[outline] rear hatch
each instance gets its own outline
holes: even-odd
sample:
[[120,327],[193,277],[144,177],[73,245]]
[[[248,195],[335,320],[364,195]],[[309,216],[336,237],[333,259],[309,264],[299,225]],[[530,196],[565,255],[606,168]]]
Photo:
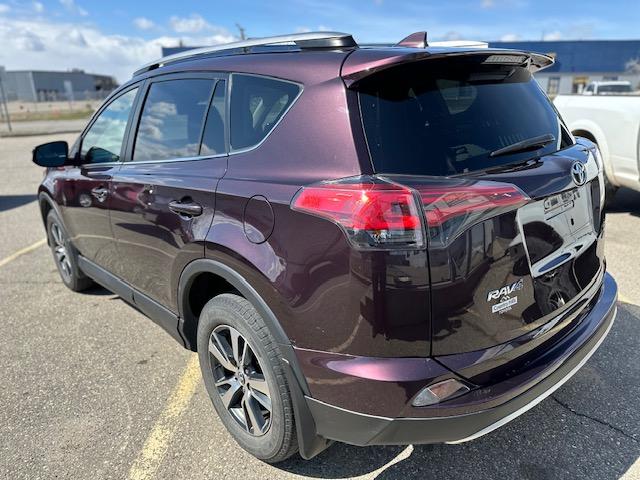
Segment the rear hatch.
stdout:
[[402,63],[359,79],[349,86],[357,93],[364,130],[375,174],[413,189],[422,204],[427,228],[432,308],[431,323],[432,355],[449,355],[488,349],[521,338],[536,338],[550,330],[549,325],[571,309],[603,275],[602,215],[603,187],[599,156],[593,144],[575,142],[560,120],[557,113],[532,76],[527,56],[485,53],[458,55]]

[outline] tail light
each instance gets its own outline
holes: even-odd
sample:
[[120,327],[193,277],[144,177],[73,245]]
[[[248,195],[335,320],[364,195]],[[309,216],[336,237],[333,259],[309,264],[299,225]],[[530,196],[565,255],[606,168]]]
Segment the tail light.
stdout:
[[326,218],[334,222],[342,228],[351,242],[359,248],[420,248],[424,246],[424,239],[421,212],[411,189],[402,186],[369,177],[357,177],[341,181],[322,183],[305,187],[299,191],[292,201],[292,208]]
[[443,183],[433,186],[424,186],[416,187],[422,199],[427,220],[430,244],[437,246],[446,246],[456,238],[459,234],[480,221],[496,216],[524,205],[529,199],[523,192],[513,185],[490,181],[480,181],[470,182],[466,181],[462,184],[454,185]]

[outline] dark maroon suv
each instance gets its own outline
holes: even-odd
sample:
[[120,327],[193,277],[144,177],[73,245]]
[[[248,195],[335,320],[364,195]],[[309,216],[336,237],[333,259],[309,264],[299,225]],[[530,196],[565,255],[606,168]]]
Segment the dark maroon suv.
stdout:
[[243,448],[265,461],[278,462],[298,451],[309,459],[335,441],[359,445],[462,442],[482,436],[522,414],[556,390],[582,366],[605,338],[615,318],[617,286],[605,270],[602,160],[595,144],[572,136],[531,74],[553,63],[547,55],[489,48],[475,41],[428,45],[422,31],[393,46],[358,46],[349,34],[310,33],[256,40],[181,53],[147,65],[105,101],[72,148],[62,141],[39,146],[33,161],[48,168],[38,196],[53,255],[65,285],[78,292],[98,282],[151,318],[185,347],[198,352],[204,382],[220,419]]

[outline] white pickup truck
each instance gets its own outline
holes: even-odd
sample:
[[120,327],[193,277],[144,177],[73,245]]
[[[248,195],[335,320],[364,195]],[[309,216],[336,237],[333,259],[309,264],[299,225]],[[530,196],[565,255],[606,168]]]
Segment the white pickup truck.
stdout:
[[640,96],[631,95],[560,95],[555,98],[554,103],[572,133],[577,136],[585,137],[598,144],[603,159],[607,189],[607,199],[611,199],[618,187],[626,187],[640,191]]

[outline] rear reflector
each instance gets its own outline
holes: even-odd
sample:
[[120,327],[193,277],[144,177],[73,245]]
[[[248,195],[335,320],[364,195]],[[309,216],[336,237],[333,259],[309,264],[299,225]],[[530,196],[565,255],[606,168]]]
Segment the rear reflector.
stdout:
[[292,200],[292,208],[326,218],[342,227],[350,241],[359,248],[420,248],[424,246],[424,237],[420,210],[410,189],[394,184],[367,177],[360,177],[342,181],[322,183],[305,187]]
[[412,401],[412,405],[418,407],[433,405],[441,402],[450,399],[460,396],[470,391],[470,387],[457,380],[452,378],[437,383],[429,386],[420,391]]

